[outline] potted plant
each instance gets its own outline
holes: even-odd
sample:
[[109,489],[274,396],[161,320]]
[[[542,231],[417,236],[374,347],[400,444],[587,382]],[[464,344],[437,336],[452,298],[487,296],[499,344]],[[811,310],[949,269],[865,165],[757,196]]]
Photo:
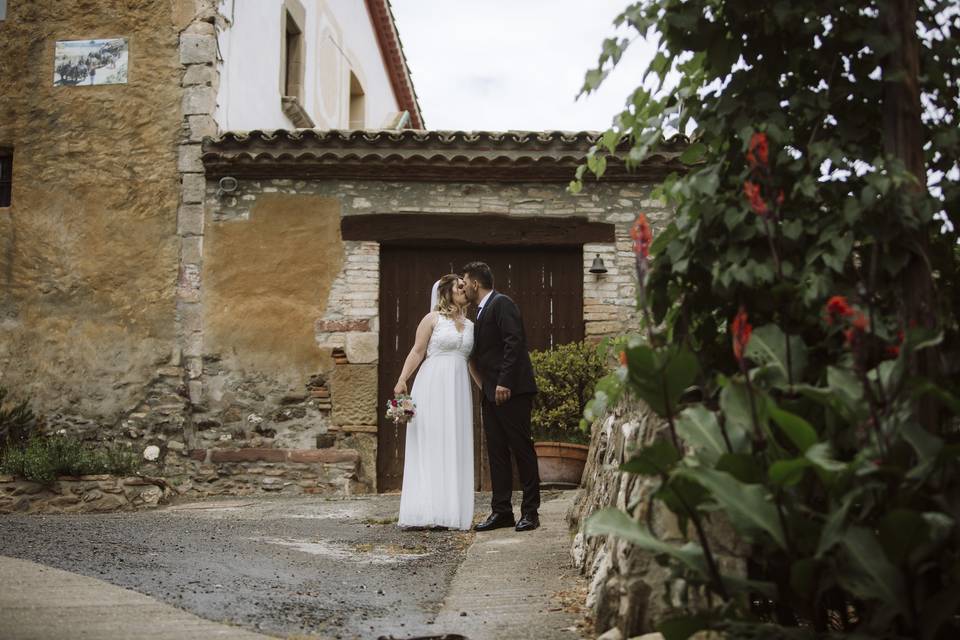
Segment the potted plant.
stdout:
[[585,405],[593,396],[596,382],[607,373],[605,348],[586,342],[574,342],[530,354],[539,391],[535,399],[531,417],[531,428],[538,460],[541,483],[545,485],[572,487],[579,486],[588,452],[589,435],[579,428]]

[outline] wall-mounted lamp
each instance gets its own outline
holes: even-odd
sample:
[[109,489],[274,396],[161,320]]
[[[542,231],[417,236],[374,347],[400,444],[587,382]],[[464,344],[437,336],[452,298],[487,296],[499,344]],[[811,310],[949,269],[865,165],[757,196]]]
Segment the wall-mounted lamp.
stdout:
[[596,256],[589,270],[590,273],[597,274],[603,274],[607,273],[607,269],[602,259],[598,253]]
[[236,178],[228,176],[220,178],[218,185],[218,190],[217,195],[219,196],[235,194],[239,187],[239,182]]

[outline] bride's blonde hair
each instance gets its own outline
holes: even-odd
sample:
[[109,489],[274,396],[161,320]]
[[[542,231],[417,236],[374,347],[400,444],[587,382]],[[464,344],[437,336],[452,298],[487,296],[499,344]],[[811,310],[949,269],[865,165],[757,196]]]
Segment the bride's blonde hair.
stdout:
[[437,290],[437,306],[433,309],[440,314],[447,317],[463,314],[464,309],[455,303],[453,297],[454,286],[459,282],[460,276],[456,274],[447,274],[440,278]]

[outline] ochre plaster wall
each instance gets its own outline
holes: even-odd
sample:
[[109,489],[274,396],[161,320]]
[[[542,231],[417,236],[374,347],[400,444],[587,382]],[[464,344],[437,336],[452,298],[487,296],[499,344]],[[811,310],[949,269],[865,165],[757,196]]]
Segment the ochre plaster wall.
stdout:
[[315,338],[315,322],[323,315],[333,280],[343,266],[344,252],[340,232],[340,204],[337,198],[274,193],[261,196],[249,212],[248,218],[207,223],[205,236],[204,279],[204,352],[218,354],[224,363],[299,389],[311,374],[330,368],[329,354],[320,351]]
[[[0,382],[18,396],[30,394],[38,410],[83,414],[100,422],[110,421],[136,404],[160,363],[169,359],[176,342],[173,298],[177,271],[176,217],[179,187],[175,148],[180,131],[178,37],[171,0],[119,1],[32,0],[8,3],[7,19],[0,22],[0,145],[14,146],[14,183],[11,207],[0,209]],[[55,40],[129,37],[129,84],[54,88],[53,69]]]

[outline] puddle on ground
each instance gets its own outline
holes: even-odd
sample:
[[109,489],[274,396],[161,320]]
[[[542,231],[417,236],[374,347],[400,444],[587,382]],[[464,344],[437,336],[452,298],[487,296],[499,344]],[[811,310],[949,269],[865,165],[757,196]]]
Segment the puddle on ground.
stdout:
[[316,542],[312,541],[269,538],[261,538],[253,540],[291,548],[302,552],[340,560],[344,560],[370,564],[395,564],[424,557],[431,554],[425,549],[410,549],[395,545],[374,545],[370,544],[346,545],[320,541]]

